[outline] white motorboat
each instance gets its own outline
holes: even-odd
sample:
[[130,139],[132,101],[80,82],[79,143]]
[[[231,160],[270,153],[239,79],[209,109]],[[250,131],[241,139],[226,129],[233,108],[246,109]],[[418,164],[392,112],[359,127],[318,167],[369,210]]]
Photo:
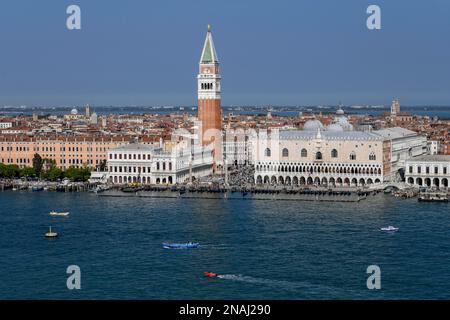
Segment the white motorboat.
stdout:
[[52,216],[67,216],[71,213],[67,212],[61,212],[51,211],[49,214]]
[[383,227],[382,226],[381,231],[397,231],[400,229],[398,228],[393,226],[389,226],[387,227]]

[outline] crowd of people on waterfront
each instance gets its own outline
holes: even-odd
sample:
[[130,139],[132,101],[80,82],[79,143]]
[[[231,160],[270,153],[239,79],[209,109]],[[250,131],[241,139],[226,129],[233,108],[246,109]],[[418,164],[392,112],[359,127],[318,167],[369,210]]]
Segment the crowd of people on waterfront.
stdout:
[[228,173],[228,184],[232,186],[245,187],[250,187],[254,185],[254,173],[255,171],[253,166],[234,166],[236,167],[232,167]]

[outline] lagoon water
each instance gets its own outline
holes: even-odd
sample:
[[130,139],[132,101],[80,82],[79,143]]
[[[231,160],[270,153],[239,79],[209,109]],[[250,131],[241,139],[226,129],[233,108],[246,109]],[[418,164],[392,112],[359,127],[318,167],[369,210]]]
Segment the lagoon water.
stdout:
[[[0,193],[0,299],[432,299],[450,299],[450,204],[434,203],[419,203],[416,199],[402,200],[381,194],[357,203],[334,203],[285,201],[170,199],[100,197],[86,193],[37,193],[8,191]],[[66,268],[70,265],[78,265],[81,269],[81,290],[68,290]],[[381,290],[368,290],[366,268],[370,265],[378,265],[381,269]],[[192,250],[167,250],[160,245],[165,241],[199,241],[202,247]],[[43,237],[50,224],[60,234],[60,238],[49,240]],[[54,210],[71,212],[69,217],[50,217],[47,212]],[[401,229],[395,233],[383,233],[379,228],[393,224]],[[205,278],[202,274],[205,270],[221,274],[220,278]]]
[[[166,114],[175,113],[182,114],[184,111],[192,114],[197,114],[196,106],[182,107],[166,107],[124,106],[120,107],[116,106],[95,106],[94,108],[97,114],[101,115],[118,114]],[[19,115],[30,115],[37,113],[42,115],[49,114],[61,116],[70,113],[73,107],[30,107],[0,107],[0,115],[16,116]],[[437,117],[441,119],[450,119],[450,106],[402,106],[400,110],[416,115],[433,117]],[[309,107],[288,107],[272,106],[273,111],[272,114],[277,116],[292,117],[298,116],[299,112],[312,112],[334,113],[337,107],[332,106],[326,107],[317,107],[313,106]],[[365,107],[360,108],[342,107],[347,114],[380,116],[384,113],[390,112],[390,106],[384,106],[375,108]],[[222,106],[223,112],[228,115],[230,112],[236,115],[240,114],[253,115],[265,115],[267,112],[267,107],[240,107]]]

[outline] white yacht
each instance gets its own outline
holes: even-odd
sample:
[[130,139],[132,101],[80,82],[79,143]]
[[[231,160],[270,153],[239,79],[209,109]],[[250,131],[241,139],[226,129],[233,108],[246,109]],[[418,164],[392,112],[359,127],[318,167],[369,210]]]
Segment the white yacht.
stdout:
[[393,226],[389,226],[387,227],[383,227],[382,226],[381,231],[397,231],[400,229],[398,228]]
[[61,212],[51,211],[49,214],[49,215],[54,216],[67,216],[71,213],[67,212]]

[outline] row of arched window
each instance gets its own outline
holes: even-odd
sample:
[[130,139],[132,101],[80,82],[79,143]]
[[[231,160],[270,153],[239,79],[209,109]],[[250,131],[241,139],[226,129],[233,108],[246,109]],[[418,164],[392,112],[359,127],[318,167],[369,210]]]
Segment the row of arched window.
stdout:
[[206,90],[213,89],[213,83],[201,83],[201,88],[202,90]]
[[308,177],[300,176],[302,177],[295,176],[291,178],[290,176],[285,177],[281,176],[273,176],[269,177],[268,175],[264,176],[259,175],[256,179],[256,184],[261,185],[261,184],[282,185],[290,185],[295,186],[304,185],[327,186],[361,186],[381,183],[381,179],[377,178],[375,179],[369,178],[367,179],[361,178],[359,180],[356,178],[349,179],[351,178],[332,177],[328,178],[324,177],[320,178],[321,177]]
[[[282,157],[289,157],[289,150],[285,147],[282,151]],[[315,159],[318,160],[322,160],[323,158],[322,152],[318,151],[315,155]],[[337,158],[338,156],[338,152],[336,149],[332,149],[331,152],[331,157],[333,158]],[[356,160],[356,152],[352,151],[349,156],[350,161],[351,160]],[[301,150],[301,157],[307,157],[308,153],[306,149],[304,148],[302,149]],[[270,148],[266,148],[265,150],[265,154],[266,158],[271,156],[271,152]],[[369,153],[369,160],[376,160],[376,156],[374,152]]]
[[277,171],[275,172],[297,173],[307,173],[311,174],[316,173],[323,173],[327,174],[329,173],[348,174],[379,175],[383,174],[381,168],[365,167],[352,167],[348,166],[338,167],[325,166],[325,167],[318,166],[314,166],[306,165],[307,166],[287,165],[276,166],[266,165],[256,165],[256,172],[270,172]]
[[[149,184],[151,183],[151,179],[150,177],[132,176],[109,176],[109,181],[116,184],[131,183],[137,183]],[[167,177],[169,178],[156,178],[155,183],[158,184],[172,184],[173,180],[172,176]]]

